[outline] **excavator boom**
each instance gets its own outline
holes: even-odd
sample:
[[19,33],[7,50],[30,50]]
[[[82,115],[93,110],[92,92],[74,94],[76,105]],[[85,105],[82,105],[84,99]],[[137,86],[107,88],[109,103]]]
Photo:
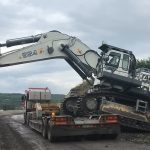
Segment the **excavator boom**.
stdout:
[[97,73],[96,72],[96,68],[98,60],[100,56],[99,55],[96,51],[91,50],[88,46],[81,42],[78,38],[70,36],[67,35],[57,31],[51,31],[46,33],[28,37],[14,39],[8,40],[4,44],[0,44],[0,47],[6,46],[7,47],[15,46],[25,44],[33,43],[32,45],[26,46],[22,48],[2,54],[0,57],[0,67],[3,67],[15,65],[32,62],[45,60],[57,58],[65,59],[77,72],[80,76],[84,79],[90,78],[93,79],[93,74]]

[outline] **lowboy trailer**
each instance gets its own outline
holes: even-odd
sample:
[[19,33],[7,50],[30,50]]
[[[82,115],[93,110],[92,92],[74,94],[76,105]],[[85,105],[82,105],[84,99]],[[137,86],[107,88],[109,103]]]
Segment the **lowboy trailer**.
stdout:
[[[30,89],[26,91],[26,96],[23,96],[23,98],[26,102],[26,111],[24,116],[25,120],[25,123],[33,129],[41,133],[44,138],[48,138],[49,142],[54,142],[57,138],[58,137],[79,136],[96,135],[107,135],[111,137],[112,138],[116,138],[120,132],[120,127],[119,123],[118,116],[114,114],[89,115],[88,116],[76,117],[62,113],[61,111],[61,107],[56,104],[52,104],[50,101],[50,92],[48,89],[44,88],[36,89],[38,88],[30,88]],[[42,97],[43,95],[43,99],[41,99]]]

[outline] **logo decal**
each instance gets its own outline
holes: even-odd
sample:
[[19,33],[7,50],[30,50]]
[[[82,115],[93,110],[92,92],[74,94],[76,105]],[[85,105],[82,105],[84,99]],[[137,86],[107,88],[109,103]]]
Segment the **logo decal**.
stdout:
[[37,50],[34,50],[32,51],[23,52],[22,54],[22,57],[25,58],[30,57],[34,55],[38,55]]

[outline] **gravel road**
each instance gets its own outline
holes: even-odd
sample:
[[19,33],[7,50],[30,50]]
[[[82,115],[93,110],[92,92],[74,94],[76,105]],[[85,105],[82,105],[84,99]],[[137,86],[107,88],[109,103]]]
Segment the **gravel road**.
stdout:
[[143,134],[141,133],[135,133],[137,134],[130,133],[126,134],[126,133],[121,134],[116,140],[104,139],[77,139],[79,138],[71,139],[64,139],[66,140],[59,139],[59,141],[55,143],[49,143],[49,141],[42,138],[42,136],[37,132],[29,128],[23,124],[23,115],[13,115],[13,116],[6,114],[8,115],[0,115],[0,150],[150,150],[150,134],[148,133]]

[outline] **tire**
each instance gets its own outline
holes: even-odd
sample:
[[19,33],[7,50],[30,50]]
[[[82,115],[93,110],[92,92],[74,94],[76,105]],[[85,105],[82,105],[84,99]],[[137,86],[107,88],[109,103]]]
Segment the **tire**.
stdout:
[[45,126],[43,126],[42,133],[43,138],[46,139],[47,139],[47,131]]
[[48,129],[48,138],[49,142],[52,142],[50,143],[55,142],[55,138],[52,134],[50,126]]
[[47,124],[46,120],[43,120],[43,121],[42,134],[43,138],[47,139]]
[[24,124],[27,124],[26,118],[26,114],[24,112]]
[[110,137],[110,139],[117,139],[118,135],[119,134],[112,134],[108,137]]
[[29,116],[27,116],[26,119],[26,123],[29,127]]

